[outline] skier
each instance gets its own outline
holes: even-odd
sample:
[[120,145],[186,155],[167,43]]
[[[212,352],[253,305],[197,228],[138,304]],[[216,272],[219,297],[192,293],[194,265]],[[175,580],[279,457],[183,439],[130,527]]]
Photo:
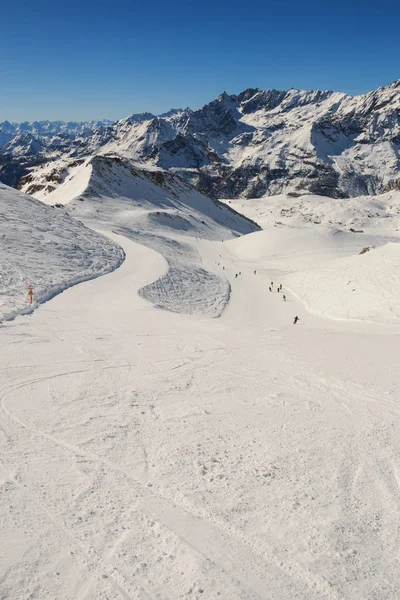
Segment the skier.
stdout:
[[272,288],[270,287],[269,286],[269,291],[272,292]]
[[282,297],[284,302],[285,300],[286,302],[286,296],[284,293]]
[[254,270],[254,275],[256,275],[256,270]]
[[235,278],[239,277],[238,276],[237,272],[235,275]]
[[272,289],[274,285],[273,282],[274,281],[271,281],[271,285]]
[[299,319],[298,315],[297,317],[296,315],[293,322],[293,324],[297,324],[297,322]]

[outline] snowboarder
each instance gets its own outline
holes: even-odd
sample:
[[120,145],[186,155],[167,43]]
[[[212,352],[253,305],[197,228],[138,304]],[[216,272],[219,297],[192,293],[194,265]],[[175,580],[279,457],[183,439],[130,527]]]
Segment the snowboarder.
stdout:
[[297,324],[297,322],[299,319],[298,315],[297,317],[296,315],[293,322],[293,324]]

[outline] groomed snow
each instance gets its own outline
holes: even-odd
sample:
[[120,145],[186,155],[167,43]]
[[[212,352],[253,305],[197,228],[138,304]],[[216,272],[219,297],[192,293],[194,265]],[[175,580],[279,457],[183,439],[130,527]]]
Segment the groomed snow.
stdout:
[[[140,206],[133,199],[99,195],[70,202],[67,210],[108,233],[114,248],[122,247],[127,257],[118,270],[65,291],[27,318],[22,316],[0,327],[0,548],[0,597],[9,599],[130,600],[397,600],[400,587],[400,467],[398,347],[400,323],[386,324],[316,317],[289,290],[290,271],[315,273],[329,269],[339,260],[352,267],[361,260],[379,275],[397,267],[398,245],[388,244],[358,257],[367,240],[384,244],[397,235],[393,230],[355,234],[329,227],[279,226],[238,238],[211,218],[183,208],[154,206],[146,196]],[[220,281],[230,288],[229,302],[216,320],[205,308],[204,298],[222,298]],[[200,269],[208,274],[202,297],[192,276]],[[160,285],[171,271],[178,274],[169,285]],[[329,288],[342,301],[340,284]],[[49,255],[40,254],[43,272]],[[282,282],[286,301],[276,287]],[[395,271],[389,284],[397,285]]]
[[[11,319],[18,314],[31,312],[36,306],[73,285],[109,272],[118,267],[124,259],[124,253],[120,248],[108,239],[86,228],[79,222],[53,208],[47,207],[40,202],[0,183],[0,321]],[[28,288],[31,284],[34,289],[34,303],[29,305]]]
[[[233,288],[230,304],[219,320],[159,310],[138,295],[139,290],[163,276],[166,261],[155,251],[117,235],[112,238],[127,252],[123,266],[109,275],[72,288],[35,312],[28,321],[23,317],[1,328],[0,368],[5,377],[0,387],[1,429],[0,536],[8,550],[0,556],[0,590],[3,597],[17,600],[32,596],[72,600],[178,598],[237,600],[377,600],[397,600],[400,583],[398,470],[400,464],[397,339],[400,328],[327,320],[310,315],[289,292],[286,304],[279,292],[268,293],[268,284],[278,271],[260,266],[256,258],[239,260],[224,243],[186,238],[208,270],[222,270]],[[291,324],[295,313],[301,317],[297,326]]]
[[285,283],[305,304],[310,311],[319,315],[334,318],[363,320],[388,323],[400,323],[400,244],[390,243],[378,248],[373,249],[362,254],[331,261],[323,267],[311,270],[292,273],[285,278]]

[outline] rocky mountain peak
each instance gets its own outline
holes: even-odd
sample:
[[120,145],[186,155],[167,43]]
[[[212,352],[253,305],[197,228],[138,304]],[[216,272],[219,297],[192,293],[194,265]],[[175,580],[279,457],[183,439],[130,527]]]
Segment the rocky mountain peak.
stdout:
[[[172,169],[204,192],[215,197],[256,197],[290,191],[308,191],[336,197],[378,193],[400,184],[400,80],[369,93],[355,97],[327,90],[285,90],[249,88],[237,95],[224,92],[197,111],[174,109],[155,117],[152,113],[134,114],[113,124],[42,122],[15,124],[5,122],[0,125],[0,179],[15,186],[31,167],[41,170],[41,163],[74,155],[77,159],[110,152],[142,163]],[[20,135],[33,136],[29,141]]]

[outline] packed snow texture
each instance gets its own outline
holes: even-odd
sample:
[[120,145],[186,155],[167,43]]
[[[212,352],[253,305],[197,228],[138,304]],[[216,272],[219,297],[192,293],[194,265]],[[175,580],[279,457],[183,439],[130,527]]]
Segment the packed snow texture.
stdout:
[[[197,251],[206,270],[224,273],[232,288],[229,305],[218,320],[156,309],[137,292],[165,275],[166,260],[150,248],[116,235],[112,238],[126,251],[126,261],[113,273],[70,289],[27,319],[21,318],[0,328],[0,412],[0,540],[7,540],[7,552],[0,553],[0,596],[19,600],[31,597],[71,600],[181,599],[210,600],[397,600],[400,585],[399,530],[399,389],[397,343],[400,327],[324,319],[309,314],[284,285],[287,303],[275,289],[283,274],[276,256],[269,265],[267,250],[259,260],[256,248],[243,259],[236,256],[233,247],[246,238],[224,242],[187,236],[184,241],[194,249],[186,258],[197,264]],[[120,211],[100,209],[98,226]],[[303,246],[324,244],[322,234]],[[273,294],[267,290],[272,279],[275,283]],[[295,327],[292,323],[296,313],[301,319]],[[309,256],[303,252],[303,271]],[[265,232],[245,236],[252,240]],[[330,238],[324,249],[335,246]]]
[[230,284],[226,278],[201,267],[201,258],[197,250],[190,245],[177,240],[155,235],[141,233],[120,227],[115,230],[128,238],[139,242],[159,252],[166,260],[168,264],[168,269],[162,277],[142,288],[139,292],[142,297],[151,302],[157,307],[176,312],[201,315],[207,317],[219,317],[229,302],[230,290]]
[[[44,205],[40,202],[0,183],[0,320],[8,320],[21,313],[29,313],[38,305],[76,283],[107,273],[118,267],[124,259],[124,253],[115,243],[87,228],[77,221],[53,208]],[[33,285],[33,303],[29,305],[28,286]]]
[[288,275],[285,279],[285,285],[301,299],[309,310],[316,314],[333,318],[350,319],[359,319],[378,322],[391,323],[400,323],[400,243],[390,243],[379,248],[371,248],[356,256],[330,261],[323,267],[307,271],[301,271]]

